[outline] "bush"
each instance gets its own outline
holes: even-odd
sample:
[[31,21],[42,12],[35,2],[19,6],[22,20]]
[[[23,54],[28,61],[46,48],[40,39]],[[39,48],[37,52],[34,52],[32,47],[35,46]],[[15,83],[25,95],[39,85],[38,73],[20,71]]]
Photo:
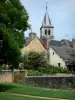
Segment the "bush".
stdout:
[[43,68],[47,65],[47,61],[46,56],[44,53],[31,52],[29,53],[24,55],[24,62],[23,60],[24,64],[24,68],[30,70],[28,69],[34,70],[38,70],[41,66]]
[[39,71],[43,73],[51,74],[58,73],[70,73],[68,69],[61,67],[59,67],[47,64],[44,68],[40,67],[39,66]]
[[35,70],[28,70],[28,76],[39,76],[43,75],[43,73]]
[[29,75],[42,75],[44,72],[44,74],[48,74],[61,73],[69,73],[69,70],[65,68],[61,67],[54,66],[47,63],[46,55],[43,53],[31,52],[29,53],[24,55],[23,62],[23,68],[29,70],[32,70],[30,71],[29,71]]

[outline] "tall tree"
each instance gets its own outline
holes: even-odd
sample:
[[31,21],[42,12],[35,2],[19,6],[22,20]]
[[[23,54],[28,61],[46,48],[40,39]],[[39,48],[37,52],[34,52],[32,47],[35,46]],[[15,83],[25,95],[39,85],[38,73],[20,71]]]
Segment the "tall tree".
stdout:
[[22,4],[21,4],[20,0],[0,0],[0,36],[1,36],[0,40],[4,42],[1,45],[3,44],[3,48],[0,48],[1,49],[0,51],[1,55],[0,53],[1,57],[0,58],[3,59],[3,63],[11,64],[12,65],[16,65],[14,66],[18,65],[20,58],[21,54],[19,49],[22,47],[23,47],[25,41],[24,36],[24,31],[25,31],[31,26],[28,23],[28,18],[29,20],[28,14],[26,10]]

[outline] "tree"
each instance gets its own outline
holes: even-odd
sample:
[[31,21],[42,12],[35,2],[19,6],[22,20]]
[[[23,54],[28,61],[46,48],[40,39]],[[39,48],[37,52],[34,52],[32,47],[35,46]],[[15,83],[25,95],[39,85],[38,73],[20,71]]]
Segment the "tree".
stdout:
[[0,3],[0,24],[4,25],[5,27],[11,29],[12,33],[14,36],[15,41],[18,42],[19,46],[19,47],[23,47],[25,41],[24,36],[24,31],[28,30],[26,29],[29,28],[28,19],[29,19],[28,14],[25,8],[24,7],[23,5],[22,7],[22,3],[21,5],[20,0],[1,0]]
[[1,49],[0,52],[1,50],[0,54],[1,52],[0,56],[1,54],[0,60],[4,61],[1,63],[5,63],[16,67],[17,66],[18,66],[21,56],[20,48],[23,47],[24,43],[25,43],[24,32],[24,31],[28,30],[26,29],[30,27],[30,25],[28,23],[28,14],[26,10],[22,5],[20,1],[21,0],[0,0],[0,36],[1,36],[0,40],[4,41],[3,42],[2,45],[3,43],[3,48],[0,48]]
[[[23,56],[28,59],[25,59],[24,66],[25,69],[33,69],[33,70],[38,70],[39,68],[42,68],[46,66],[47,63],[46,55],[44,53],[30,52],[30,53],[28,53],[27,55]],[[26,56],[26,57],[25,56]],[[27,64],[28,63],[28,64]]]

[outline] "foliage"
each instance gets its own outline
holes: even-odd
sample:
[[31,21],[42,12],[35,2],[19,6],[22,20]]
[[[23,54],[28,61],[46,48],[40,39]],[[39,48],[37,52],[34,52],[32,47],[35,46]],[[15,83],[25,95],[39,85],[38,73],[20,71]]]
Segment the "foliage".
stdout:
[[[34,75],[35,76],[36,75],[41,75],[46,74],[50,75],[48,74],[62,73],[70,73],[68,69],[61,67],[54,66],[47,63],[46,55],[43,53],[31,52],[29,53],[24,55],[23,59],[23,63],[21,67],[21,68],[28,69],[29,71],[28,75]],[[24,67],[22,67],[22,66],[23,66]]]
[[39,70],[40,71],[43,73],[51,74],[60,73],[70,73],[68,69],[61,67],[59,67],[47,64],[44,68],[40,67]]
[[25,31],[31,26],[28,23],[28,18],[29,20],[28,14],[26,10],[22,5],[20,1],[21,0],[0,0],[0,38],[1,36],[0,40],[2,40],[3,41],[1,45],[0,46],[1,47],[2,46],[4,47],[0,48],[0,55],[1,55],[0,58],[0,64],[7,64],[11,66],[14,66],[16,68],[18,67],[20,59],[21,59],[21,55],[20,48],[22,48],[25,42],[24,34],[24,30]]
[[45,67],[47,63],[46,55],[43,53],[31,52],[29,53],[24,55],[24,68],[27,69],[31,69],[38,70],[40,66],[41,67]]
[[23,66],[23,69],[29,69],[29,63],[28,54],[25,54],[23,57],[23,61],[22,59],[23,65],[21,67]]
[[[14,41],[14,37],[10,35],[12,34],[12,33],[10,29],[6,29],[4,33],[3,34],[3,46],[1,54],[3,61],[4,64],[6,64],[10,65],[11,69],[16,68],[18,68],[19,62],[21,57],[21,53],[19,47],[20,46],[18,46],[16,41]],[[9,31],[10,31],[10,32],[9,33]]]
[[0,66],[0,70],[8,70],[8,65],[3,64],[3,65]]
[[26,75],[31,76],[40,76],[44,74],[44,73],[34,70],[28,70],[28,74]]

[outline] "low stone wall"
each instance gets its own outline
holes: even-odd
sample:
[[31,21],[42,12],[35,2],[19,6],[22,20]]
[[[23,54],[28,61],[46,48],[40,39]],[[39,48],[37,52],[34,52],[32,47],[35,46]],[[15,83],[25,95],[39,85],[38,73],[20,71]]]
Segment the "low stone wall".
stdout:
[[17,83],[21,83],[24,84],[25,77],[27,76],[27,71],[25,70],[15,70],[13,73],[13,82]]
[[75,76],[73,75],[64,75],[66,74],[62,75],[58,74],[59,75],[45,76],[39,76],[33,77],[35,76],[28,77],[27,75],[27,71],[25,70],[16,70],[12,72],[13,71],[3,70],[5,71],[0,71],[0,83],[6,83],[4,82],[10,83],[15,82],[16,83],[20,83],[33,86],[41,87],[45,88],[49,88],[64,89],[75,89]]
[[63,89],[75,89],[75,76],[42,76],[38,77],[39,76],[35,77],[26,77],[25,82],[26,85],[37,86],[37,87],[50,88]]
[[0,83],[5,83],[5,82],[9,83],[7,82],[12,83],[13,82],[12,78],[13,76],[12,75],[12,71],[10,70],[5,70],[7,71],[3,70],[1,71],[0,72]]
[[17,83],[24,83],[25,78],[27,75],[27,71],[25,70],[14,70],[13,72],[10,70],[1,70],[0,73],[0,83],[7,83],[5,82],[10,83],[14,82]]

